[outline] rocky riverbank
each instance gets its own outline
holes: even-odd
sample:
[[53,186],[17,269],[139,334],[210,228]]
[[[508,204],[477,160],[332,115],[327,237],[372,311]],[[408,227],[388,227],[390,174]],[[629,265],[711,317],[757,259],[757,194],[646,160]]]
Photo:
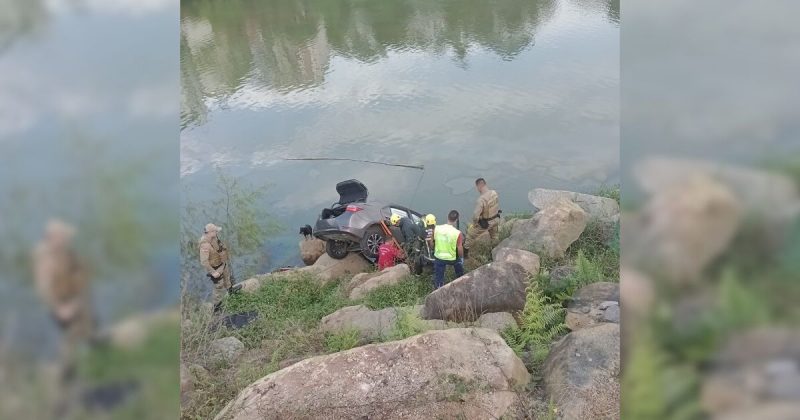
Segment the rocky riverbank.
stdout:
[[528,194],[532,206],[524,215],[505,217],[499,239],[493,243],[486,237],[467,263],[468,273],[433,292],[429,273],[413,277],[404,264],[377,273],[360,255],[352,254],[343,260],[331,260],[314,240],[302,241],[300,253],[307,267],[253,277],[244,282],[243,293],[228,298],[225,309],[232,314],[247,311],[258,314],[255,320],[241,329],[216,328],[203,310],[185,311],[181,375],[183,418],[365,418],[537,418],[543,415],[566,419],[619,417],[619,321],[618,248],[619,204],[612,198],[571,192],[536,189]]

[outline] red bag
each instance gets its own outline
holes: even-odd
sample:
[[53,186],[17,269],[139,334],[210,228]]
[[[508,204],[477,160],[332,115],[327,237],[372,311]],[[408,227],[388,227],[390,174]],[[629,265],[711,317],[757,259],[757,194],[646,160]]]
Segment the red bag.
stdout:
[[391,242],[389,243],[385,243],[379,246],[378,253],[378,270],[382,270],[386,268],[395,266],[397,257],[401,251]]

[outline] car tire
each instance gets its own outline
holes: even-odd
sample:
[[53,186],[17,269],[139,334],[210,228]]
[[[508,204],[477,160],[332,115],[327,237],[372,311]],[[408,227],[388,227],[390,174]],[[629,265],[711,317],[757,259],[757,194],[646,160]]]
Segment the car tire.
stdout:
[[327,240],[325,248],[327,254],[332,258],[338,260],[344,259],[348,255],[349,251],[349,247],[347,242],[341,241],[331,240]]
[[378,247],[386,242],[386,235],[379,225],[373,225],[365,230],[365,232],[361,240],[361,249],[364,256],[368,259],[375,261],[378,256]]

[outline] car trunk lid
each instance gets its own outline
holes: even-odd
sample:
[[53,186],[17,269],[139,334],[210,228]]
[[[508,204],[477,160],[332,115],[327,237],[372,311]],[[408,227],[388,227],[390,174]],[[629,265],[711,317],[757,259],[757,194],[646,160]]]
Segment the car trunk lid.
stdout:
[[366,202],[368,195],[368,191],[366,186],[358,180],[353,179],[340,182],[336,185],[336,189],[340,196],[339,204],[344,205],[357,202]]

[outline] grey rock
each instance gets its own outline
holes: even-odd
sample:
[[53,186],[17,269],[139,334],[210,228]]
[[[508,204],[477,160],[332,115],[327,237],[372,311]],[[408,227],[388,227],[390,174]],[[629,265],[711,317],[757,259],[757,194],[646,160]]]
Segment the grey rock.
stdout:
[[348,419],[375,418],[408,419],[433,418],[500,418],[509,414],[518,399],[515,388],[530,382],[530,376],[522,362],[495,331],[479,328],[464,328],[429,332],[403,340],[366,346],[304,360],[258,380],[241,391],[235,399],[217,415],[217,419],[244,420],[270,418],[315,418]]
[[613,224],[619,220],[620,209],[618,203],[614,200],[609,198],[569,191],[564,191],[539,188],[529,191],[528,198],[532,205],[539,209],[543,209],[555,203],[561,199],[566,199],[578,205],[589,215],[590,219],[605,223]]
[[212,341],[209,345],[209,349],[208,353],[211,363],[231,363],[237,360],[243,353],[245,349],[244,345],[241,341],[234,337],[225,337]]
[[426,297],[422,313],[423,319],[439,319],[457,322],[471,322],[477,320],[483,313],[520,311],[524,308],[526,287],[528,283],[528,274],[520,265],[506,262],[495,262],[482,266],[431,293]]
[[565,199],[561,199],[534,214],[532,218],[516,224],[512,230],[511,236],[503,240],[492,251],[492,258],[497,259],[497,252],[503,248],[512,248],[535,252],[540,255],[552,258],[560,258],[564,257],[566,249],[576,240],[580,237],[586,226],[588,218],[587,213],[577,205]]
[[613,305],[615,306],[611,306],[604,310],[603,315],[603,321],[607,322],[618,323],[620,322],[620,310],[618,305]]
[[620,417],[620,386],[619,382],[620,364],[620,332],[618,324],[606,323],[572,332],[553,345],[544,364],[544,382],[546,391],[562,414],[564,419],[593,419],[600,418],[615,419]]
[[523,267],[525,271],[532,275],[536,275],[539,273],[540,265],[540,259],[538,255],[528,251],[510,248],[500,248],[495,254],[494,262],[508,262],[517,264]]
[[481,315],[477,322],[477,325],[483,328],[491,329],[499,332],[511,327],[518,326],[512,314],[505,312],[498,312],[496,313],[488,313]]
[[618,302],[620,298],[620,289],[618,283],[604,282],[598,282],[587,285],[576,291],[567,307],[567,312],[565,322],[570,329],[574,331],[604,322],[619,322],[619,305],[614,305],[606,306],[605,311],[602,306],[606,302]]

